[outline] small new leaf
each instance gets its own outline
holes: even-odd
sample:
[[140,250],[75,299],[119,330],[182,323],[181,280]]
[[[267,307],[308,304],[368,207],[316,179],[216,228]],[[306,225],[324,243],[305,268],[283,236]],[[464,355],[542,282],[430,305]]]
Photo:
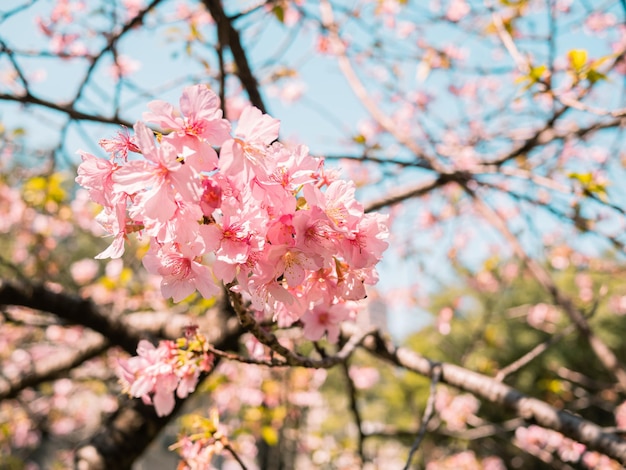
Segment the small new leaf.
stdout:
[[285,14],[285,12],[284,8],[280,5],[275,5],[272,10],[273,13],[280,22],[284,24]]
[[584,194],[588,196],[594,196],[606,202],[607,198],[606,184],[594,180],[594,176],[591,172],[584,173],[580,173],[572,172],[568,174],[568,178],[578,181],[582,187]]
[[578,75],[581,75],[586,67],[588,55],[586,50],[580,49],[574,49],[569,51],[568,56],[569,61],[573,71]]
[[534,67],[532,66],[528,74],[517,78],[514,82],[518,84],[521,83],[525,83],[524,88],[523,86],[522,91],[526,91],[536,84],[541,82],[542,78],[547,70],[546,64]]

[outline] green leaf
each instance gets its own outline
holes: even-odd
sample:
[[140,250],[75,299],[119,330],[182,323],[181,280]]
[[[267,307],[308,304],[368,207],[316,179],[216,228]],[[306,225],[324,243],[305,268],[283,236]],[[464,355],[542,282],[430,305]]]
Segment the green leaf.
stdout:
[[275,5],[272,10],[273,13],[280,22],[284,24],[285,14],[284,8],[280,5]]
[[354,135],[353,140],[354,142],[361,145],[366,143],[366,137],[361,134],[359,134],[355,136]]
[[589,196],[595,196],[606,202],[607,198],[606,184],[598,182],[594,180],[594,176],[591,172],[583,173],[579,173],[573,172],[568,174],[568,177],[577,181],[582,185],[583,193]]
[[540,82],[548,67],[544,64],[543,65],[532,67],[527,75],[519,77],[515,80],[515,83],[522,83],[526,82],[525,86],[522,89],[522,91],[526,91],[532,87],[535,84]]
[[593,69],[591,69],[587,74],[587,78],[592,84],[602,80],[607,80],[608,78],[606,75]]

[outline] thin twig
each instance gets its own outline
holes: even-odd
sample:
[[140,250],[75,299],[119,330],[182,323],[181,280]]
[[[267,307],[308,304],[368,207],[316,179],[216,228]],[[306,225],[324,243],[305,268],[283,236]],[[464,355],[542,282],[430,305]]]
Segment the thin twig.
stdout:
[[223,444],[225,449],[229,451],[229,452],[233,457],[239,464],[243,470],[247,470],[247,467],[243,461],[234,450],[230,444],[228,443],[224,443],[226,444]]
[[255,319],[253,315],[244,304],[241,294],[232,291],[228,285],[227,288],[231,304],[237,316],[242,327],[251,333],[263,344],[268,347],[274,352],[282,356],[285,361],[285,365],[312,368],[330,368],[348,359],[348,358],[367,336],[375,333],[374,329],[363,331],[359,331],[352,334],[348,340],[337,354],[319,359],[316,359],[301,355],[280,344],[275,334],[264,329]]
[[363,348],[374,355],[420,375],[432,378],[436,367],[441,367],[441,382],[473,394],[486,402],[512,410],[516,415],[543,427],[557,431],[570,438],[585,445],[591,450],[597,451],[619,461],[622,465],[626,464],[626,441],[616,434],[607,432],[599,426],[585,419],[566,411],[556,409],[545,402],[528,396],[515,389],[492,378],[450,363],[437,363],[406,348],[396,346],[380,336],[373,335],[366,338],[363,343]]
[[537,345],[531,350],[507,366],[503,368],[496,374],[495,379],[500,382],[504,380],[509,375],[517,371],[548,350],[548,348],[562,340],[562,339],[575,331],[577,327],[573,324],[569,324],[560,334],[553,335],[547,340]]
[[430,392],[424,413],[417,436],[416,437],[410,450],[404,470],[408,470],[411,464],[413,458],[426,434],[428,424],[434,413],[434,407],[436,399],[436,387],[441,377],[442,372],[442,368],[440,364],[434,364],[432,370]]
[[366,457],[364,453],[363,444],[365,436],[363,432],[361,415],[358,407],[356,386],[349,374],[349,367],[346,361],[342,365],[342,369],[347,382],[349,401],[350,399],[350,408],[354,417],[355,423],[357,427],[358,436],[357,437],[357,451],[362,463],[366,463]]
[[397,125],[376,103],[359,78],[352,66],[345,50],[345,46],[339,35],[337,24],[335,22],[331,4],[326,0],[320,1],[320,7],[323,27],[329,32],[329,37],[335,50],[339,67],[351,88],[363,105],[378,124],[401,144],[408,149],[419,159],[427,161],[433,170],[443,173],[449,173],[435,157],[429,155],[413,140],[399,131]]
[[554,302],[562,308],[580,333],[588,342],[591,348],[604,367],[616,378],[622,389],[626,391],[626,371],[614,352],[592,330],[587,319],[579,309],[574,305],[573,301],[562,292],[555,283],[547,269],[527,254],[520,242],[509,229],[506,223],[499,214],[490,207],[466,185],[461,186],[472,199],[477,209],[493,227],[499,231],[512,248],[516,254],[524,263],[530,273],[536,280],[553,298]]

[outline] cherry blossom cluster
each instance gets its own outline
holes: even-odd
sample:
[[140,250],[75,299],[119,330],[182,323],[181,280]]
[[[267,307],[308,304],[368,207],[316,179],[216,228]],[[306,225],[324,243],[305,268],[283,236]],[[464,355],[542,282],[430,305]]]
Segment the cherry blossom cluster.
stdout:
[[562,462],[569,462],[580,463],[582,467],[590,469],[617,469],[623,467],[616,461],[611,459],[605,455],[592,451],[587,450],[586,446],[566,437],[561,433],[535,425],[517,428],[515,435],[516,444],[522,449],[534,455],[549,454],[556,454]]
[[224,432],[223,426],[219,423],[219,412],[214,408],[209,411],[209,417],[205,417],[198,415],[186,415],[182,417],[183,427],[185,433],[179,436],[179,440],[168,449],[171,450],[176,450],[182,460],[178,465],[177,470],[197,470],[211,468],[212,461],[214,456],[223,452],[226,447],[234,455],[236,455],[230,446],[229,441]]
[[173,411],[175,404],[174,391],[179,398],[184,398],[194,391],[202,372],[207,372],[212,369],[214,361],[213,355],[207,352],[208,341],[192,328],[185,337],[175,341],[161,341],[157,347],[145,340],[140,341],[137,350],[138,355],[130,358],[119,360],[119,376],[125,392],[134,397],[140,398],[147,404],[152,404],[158,416],[168,415]]
[[204,85],[186,87],[180,99],[180,110],[163,101],[152,101],[143,119],[161,128],[158,134],[141,121],[135,124],[133,137],[127,131],[99,143],[110,155],[110,159],[101,159],[84,152],[76,181],[88,190],[93,201],[104,207],[97,219],[114,238],[112,244],[96,258],[119,258],[124,252],[125,238],[134,231],[150,239],[150,247],[142,262],[150,273],[161,276],[161,290],[164,296],[178,302],[197,291],[206,299],[219,294],[221,282],[245,296],[256,311],[265,313],[284,325],[300,319],[305,323],[316,323],[308,337],[316,340],[355,313],[354,301],[365,298],[365,284],[375,284],[378,278],[375,267],[387,245],[386,215],[365,213],[362,205],[355,200],[355,184],[338,179],[335,172],[324,170],[323,161],[310,155],[306,146],[289,147],[277,142],[280,122],[250,105],[243,110],[232,136],[230,122],[223,119],[218,97]]

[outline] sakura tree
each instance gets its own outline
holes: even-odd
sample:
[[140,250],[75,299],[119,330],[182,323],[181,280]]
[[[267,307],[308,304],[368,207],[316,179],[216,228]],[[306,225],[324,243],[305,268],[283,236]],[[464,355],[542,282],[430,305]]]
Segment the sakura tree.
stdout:
[[183,469],[218,468],[618,468],[626,463],[626,442],[622,438],[626,378],[623,321],[626,293],[618,281],[624,267],[623,139],[626,5],[616,0],[599,5],[564,0],[474,1],[308,1],[223,2],[219,0],[81,1],[10,0],[0,7],[1,136],[0,221],[0,302],[2,306],[0,399],[2,467],[128,468],[157,452],[149,444],[163,440]]

